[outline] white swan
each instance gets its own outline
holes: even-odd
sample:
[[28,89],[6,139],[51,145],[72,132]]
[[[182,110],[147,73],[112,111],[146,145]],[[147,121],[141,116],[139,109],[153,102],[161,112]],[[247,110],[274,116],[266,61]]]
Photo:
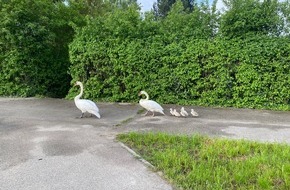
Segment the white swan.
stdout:
[[85,99],[80,99],[80,98],[83,94],[83,84],[81,82],[77,81],[75,84],[76,87],[76,85],[80,86],[81,91],[79,95],[77,95],[74,99],[75,104],[78,109],[81,110],[82,113],[80,117],[81,119],[86,111],[87,112],[94,115],[99,118],[101,118],[100,114],[99,113],[99,109],[95,103],[93,101]]
[[193,109],[191,109],[191,115],[195,117],[199,116],[198,115],[198,113]]
[[180,111],[180,113],[183,117],[187,117],[188,115],[187,111],[183,108],[185,107],[182,107]]
[[170,114],[174,116],[173,110],[174,109],[170,108]]
[[165,115],[163,111],[164,109],[156,102],[152,100],[149,100],[149,95],[144,91],[140,91],[138,95],[141,96],[142,94],[146,96],[146,99],[140,99],[139,103],[142,107],[146,109],[148,111],[143,115],[147,115],[147,114],[149,111],[153,113],[152,117],[153,116],[154,118],[154,113],[157,112],[161,113],[161,114]]
[[173,111],[173,115],[177,117],[180,117],[181,116],[176,110],[175,108]]

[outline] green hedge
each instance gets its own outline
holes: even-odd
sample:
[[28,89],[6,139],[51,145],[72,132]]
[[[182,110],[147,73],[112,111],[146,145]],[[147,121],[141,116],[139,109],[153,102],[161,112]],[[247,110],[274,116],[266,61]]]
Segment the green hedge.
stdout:
[[47,0],[39,0],[35,1],[29,0],[16,0],[12,1],[1,1],[0,10],[0,15],[1,19],[0,26],[0,96],[24,96],[22,97],[36,96],[65,97],[68,91],[71,78],[68,72],[69,65],[68,44],[72,40],[73,30],[68,23],[67,17],[70,17],[66,6],[61,3],[57,3]]
[[[271,37],[271,33],[262,37],[260,32],[244,35],[244,39],[234,38],[230,39],[219,37],[224,34],[217,31],[218,15],[206,6],[197,7],[192,13],[188,14],[184,12],[181,1],[174,5],[166,18],[159,20],[151,13],[141,18],[137,6],[132,5],[125,9],[115,8],[95,18],[87,17],[86,26],[78,28],[74,23],[76,35],[68,50],[67,46],[73,37],[74,32],[69,22],[73,23],[77,15],[64,4],[51,2],[47,0],[37,1],[27,1],[15,0],[0,5],[0,15],[3,20],[0,24],[0,95],[11,96],[29,96],[42,95],[54,97],[64,97],[70,87],[69,83],[72,77],[72,83],[79,79],[85,83],[85,93],[84,97],[102,101],[117,101],[136,102],[139,98],[136,94],[141,90],[146,90],[152,98],[162,103],[186,104],[276,109],[281,110],[290,110],[290,41],[289,37]],[[76,95],[78,88],[71,88],[67,97],[71,98]],[[76,23],[85,21],[82,16]]]
[[[139,98],[136,94],[142,89],[147,91],[152,98],[162,103],[186,104],[259,108],[264,108],[282,110],[290,110],[290,39],[281,37],[254,36],[246,39],[198,38],[178,39],[169,41],[169,34],[163,35],[162,28],[156,26],[152,20],[142,22],[138,21],[140,15],[116,13],[107,19],[99,18],[89,21],[87,26],[78,30],[76,37],[70,47],[71,66],[70,71],[73,81],[80,80],[85,83],[85,93],[84,97],[102,101],[123,101],[136,102]],[[73,97],[78,89],[72,87],[68,97]],[[112,25],[112,20],[117,23]]]

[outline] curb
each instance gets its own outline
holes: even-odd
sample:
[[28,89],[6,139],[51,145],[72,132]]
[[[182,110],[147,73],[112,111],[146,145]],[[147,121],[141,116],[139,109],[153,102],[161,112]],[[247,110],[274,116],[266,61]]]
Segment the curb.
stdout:
[[136,158],[146,165],[147,166],[153,169],[155,169],[155,167],[150,163],[144,159],[138,154],[133,150],[124,144],[120,142],[117,142],[130,153]]

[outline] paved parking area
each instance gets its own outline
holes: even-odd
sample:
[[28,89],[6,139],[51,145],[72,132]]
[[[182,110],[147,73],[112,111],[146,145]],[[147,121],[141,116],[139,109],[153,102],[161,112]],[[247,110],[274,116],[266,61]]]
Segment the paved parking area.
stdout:
[[[164,132],[176,134],[188,134],[199,133],[214,136],[229,138],[243,138],[260,141],[290,143],[290,112],[225,108],[214,108],[194,107],[200,117],[177,118],[169,115],[169,107],[181,109],[178,105],[164,105],[166,116],[159,115],[154,117],[137,114],[141,107],[137,104],[98,103],[102,117],[101,119],[91,117],[80,119],[75,117],[80,116],[80,112],[75,106],[73,101],[57,99],[38,99],[34,98],[26,99],[0,98],[0,190],[26,190],[78,189],[94,190],[98,189],[123,190],[160,190],[175,189],[171,185],[155,172],[137,159],[125,149],[115,140],[115,136],[120,133],[135,131],[145,132],[149,131],[156,132]],[[187,110],[193,107],[186,107]]]

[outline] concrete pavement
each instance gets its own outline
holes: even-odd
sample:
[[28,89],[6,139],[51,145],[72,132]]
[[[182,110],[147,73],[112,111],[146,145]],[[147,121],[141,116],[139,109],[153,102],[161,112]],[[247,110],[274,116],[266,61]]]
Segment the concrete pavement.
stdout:
[[[98,119],[93,117],[80,119],[76,118],[81,113],[75,106],[73,101],[56,99],[20,99],[0,98],[0,190],[7,190],[26,190],[41,189],[46,190],[59,189],[63,190],[70,189],[101,190],[105,189],[112,190],[140,190],[160,190],[175,189],[169,183],[137,159],[119,144],[115,139],[116,134],[132,131],[143,131],[164,132],[178,134],[190,134],[197,133],[228,138],[242,138],[253,140],[271,142],[281,142],[290,143],[290,112],[243,109],[194,107],[200,116],[196,118],[191,117],[185,118],[177,118],[169,115],[169,107],[181,109],[178,105],[163,105],[166,116],[143,116],[137,112],[142,108],[137,104],[98,103],[102,118]],[[187,111],[193,107],[186,107]]]

